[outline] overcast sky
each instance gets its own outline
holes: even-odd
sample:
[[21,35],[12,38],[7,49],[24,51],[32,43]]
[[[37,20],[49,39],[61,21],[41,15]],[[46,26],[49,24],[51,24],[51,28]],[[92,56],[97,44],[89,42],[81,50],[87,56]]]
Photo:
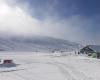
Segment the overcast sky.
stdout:
[[83,44],[100,44],[100,0],[0,0],[0,33],[3,34],[23,35],[30,36],[35,35],[33,34],[44,36],[48,36],[65,39],[68,40],[82,43]]

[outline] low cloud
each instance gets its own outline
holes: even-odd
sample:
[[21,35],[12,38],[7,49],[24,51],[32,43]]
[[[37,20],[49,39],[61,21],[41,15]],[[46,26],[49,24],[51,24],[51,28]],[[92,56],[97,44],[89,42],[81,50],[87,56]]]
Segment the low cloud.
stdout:
[[[90,19],[85,18],[78,15],[75,15],[65,19],[61,19],[58,17],[56,17],[46,16],[45,19],[41,20],[38,19],[33,17],[29,14],[26,12],[27,10],[31,12],[31,9],[28,10],[28,6],[27,8],[26,4],[19,6],[15,6],[13,7],[8,5],[8,2],[5,0],[6,1],[1,0],[0,5],[0,32],[2,33],[4,32],[6,34],[10,33],[8,34],[18,35],[31,36],[35,34],[37,35],[46,36],[54,37],[59,38],[65,39],[73,41],[79,42],[83,44],[97,44],[95,39],[94,38],[94,37],[91,32],[87,32],[91,29],[90,27],[94,25],[92,25],[93,21]],[[26,11],[25,10],[26,8]]]

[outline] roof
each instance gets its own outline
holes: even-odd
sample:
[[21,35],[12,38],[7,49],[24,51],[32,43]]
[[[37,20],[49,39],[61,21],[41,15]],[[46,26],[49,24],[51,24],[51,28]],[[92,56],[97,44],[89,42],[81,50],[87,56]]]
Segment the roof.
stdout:
[[100,52],[100,45],[88,45],[89,47],[90,48],[96,52]]

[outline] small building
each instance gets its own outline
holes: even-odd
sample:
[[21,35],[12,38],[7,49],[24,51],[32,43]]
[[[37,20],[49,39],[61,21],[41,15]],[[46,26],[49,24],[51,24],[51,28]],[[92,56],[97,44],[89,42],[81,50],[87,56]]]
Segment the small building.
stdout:
[[80,53],[89,55],[90,56],[94,53],[95,53],[97,58],[100,58],[100,45],[88,45],[86,46],[80,50]]

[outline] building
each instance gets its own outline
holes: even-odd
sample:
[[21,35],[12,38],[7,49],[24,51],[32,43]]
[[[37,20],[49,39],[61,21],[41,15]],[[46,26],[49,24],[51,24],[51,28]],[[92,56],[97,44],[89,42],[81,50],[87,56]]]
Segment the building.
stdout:
[[80,53],[89,55],[90,56],[94,53],[95,53],[97,58],[100,58],[100,45],[88,45],[86,46],[80,50]]

